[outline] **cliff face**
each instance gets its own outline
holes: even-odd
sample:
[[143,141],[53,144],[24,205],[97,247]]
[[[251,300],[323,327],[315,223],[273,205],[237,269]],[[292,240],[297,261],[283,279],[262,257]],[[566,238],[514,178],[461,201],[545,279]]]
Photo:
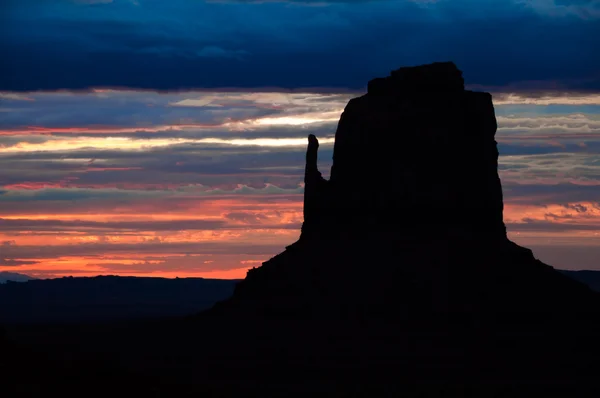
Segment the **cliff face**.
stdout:
[[368,93],[349,102],[340,119],[335,136],[334,157],[330,181],[325,180],[317,168],[318,139],[310,135],[306,158],[304,214],[305,219],[300,240],[258,268],[250,270],[245,280],[239,283],[232,298],[216,306],[212,313],[324,315],[325,316],[396,317],[400,314],[459,313],[486,314],[500,312],[568,311],[572,308],[582,309],[597,305],[597,294],[534,258],[532,252],[509,241],[503,221],[502,189],[497,169],[498,152],[494,136],[497,128],[491,94],[464,90],[462,74],[452,62],[393,70],[390,76],[369,81]]
[[[394,229],[398,234],[403,231],[470,232],[496,239],[506,237],[502,214],[503,208],[501,183],[497,171],[498,152],[494,138],[497,127],[491,95],[487,93],[465,91],[462,74],[453,63],[437,63],[421,67],[401,68],[392,72],[390,77],[373,79],[368,86],[368,93],[349,102],[340,119],[335,137],[334,160],[330,180],[326,186],[315,167],[307,168],[305,207],[309,208],[304,227],[307,234],[317,231],[336,229],[363,231],[370,227]],[[314,142],[308,153],[314,152]],[[316,153],[308,156],[316,159]]]

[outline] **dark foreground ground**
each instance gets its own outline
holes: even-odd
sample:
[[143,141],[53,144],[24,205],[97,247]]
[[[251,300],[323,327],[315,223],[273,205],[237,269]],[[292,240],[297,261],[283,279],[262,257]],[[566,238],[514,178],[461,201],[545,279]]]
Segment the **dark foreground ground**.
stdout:
[[176,279],[135,277],[100,276],[96,277],[63,278],[42,280],[34,280],[26,282],[0,284],[0,324],[31,323],[31,324],[101,322],[190,315],[211,307],[217,302],[231,296],[237,280],[227,280],[196,278],[180,278]]
[[[180,278],[176,279],[106,276],[93,277],[65,278],[39,280],[33,280],[26,282],[0,284],[0,325],[21,324],[31,324],[34,329],[40,328],[39,324],[106,322],[185,316],[194,314],[211,307],[217,302],[227,298],[231,295],[238,280],[227,280],[196,278]],[[589,286],[593,290],[600,292],[600,271],[569,271],[563,270],[562,273]]]
[[149,320],[103,322],[6,325],[4,338],[0,339],[0,385],[2,396],[119,397],[202,397],[213,396],[310,397],[314,396],[341,397],[426,397],[430,396],[483,397],[560,397],[600,396],[597,380],[600,369],[599,320],[575,311],[546,313],[442,314],[419,312],[390,320],[385,316],[355,317],[301,316],[282,313],[275,317],[229,317],[212,314]]
[[[219,320],[187,319],[151,322],[42,328],[38,330],[9,330],[9,337],[19,334],[18,343],[3,348],[2,370],[4,396],[104,396],[459,396],[566,396],[599,396],[596,380],[598,367],[597,322],[589,322],[589,331],[573,340],[568,317],[557,320],[512,319],[498,327],[498,319],[474,323],[467,318],[440,321],[435,319],[406,319],[406,324],[372,321],[364,322],[333,322],[322,319],[271,322],[255,319],[233,322]],[[527,326],[532,322],[546,325],[552,332],[544,336],[527,334]]]

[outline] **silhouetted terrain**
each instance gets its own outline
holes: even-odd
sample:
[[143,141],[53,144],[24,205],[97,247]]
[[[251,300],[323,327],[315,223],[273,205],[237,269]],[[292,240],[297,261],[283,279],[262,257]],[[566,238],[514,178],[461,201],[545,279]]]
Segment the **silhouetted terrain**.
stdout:
[[6,272],[2,271],[4,272],[0,272],[0,284],[3,284],[9,281],[19,282],[23,282],[36,279],[24,274],[15,273],[11,272]]
[[[0,323],[43,323],[116,321],[189,315],[210,307],[231,295],[238,280],[226,280],[195,278],[177,278],[179,279],[101,276],[95,277],[46,279],[27,282],[11,282],[0,287]],[[564,274],[587,285],[595,291],[600,291],[600,271],[575,271],[559,270]],[[356,286],[357,295],[361,294],[361,286]]]
[[336,132],[331,179],[325,181],[317,168],[318,139],[310,135],[306,159],[304,217],[301,238],[260,267],[250,270],[231,296],[199,315],[176,320],[112,325],[7,329],[10,344],[1,374],[9,375],[11,382],[4,389],[32,395],[39,391],[78,396],[83,392],[99,396],[114,394],[145,396],[364,396],[417,397],[440,396],[522,397],[543,396],[600,396],[597,379],[600,369],[600,294],[536,259],[531,251],[508,240],[504,224],[502,190],[497,168],[496,120],[491,94],[464,90],[462,74],[453,63],[437,63],[393,71],[390,76],[369,81],[368,93],[347,103]]
[[54,322],[91,322],[158,317],[188,315],[211,306],[217,301],[225,299],[232,294],[235,280],[227,280],[192,278],[176,279],[102,276],[90,278],[64,278],[32,281],[20,283],[10,283],[0,286],[0,323],[26,322],[31,323]]
[[362,318],[380,317],[387,319],[417,314],[465,314],[476,317],[498,312],[515,314],[536,311],[565,312],[590,310],[598,305],[598,295],[535,258],[530,250],[509,241],[503,219],[503,195],[498,170],[498,152],[495,137],[497,126],[491,94],[465,90],[462,74],[451,62],[394,70],[389,77],[369,81],[367,94],[350,100],[341,116],[336,133],[330,181],[324,180],[317,168],[318,139],[309,136],[305,174],[304,222],[300,240],[260,267],[249,271],[247,278],[236,286],[233,297],[218,305],[212,313],[270,316],[274,314],[314,316],[320,314],[329,319],[333,314]]
[[567,270],[559,270],[564,274],[580,282],[585,284],[595,291],[600,292],[600,271],[584,270],[577,271]]
[[[189,315],[210,307],[231,295],[238,280],[226,280],[195,278],[180,278],[176,279],[102,276],[90,278],[61,278],[9,283],[0,287],[0,323],[43,323],[116,321]],[[564,274],[587,285],[595,291],[600,291],[600,271],[575,271],[559,270]],[[356,286],[357,295],[361,294],[361,286]]]

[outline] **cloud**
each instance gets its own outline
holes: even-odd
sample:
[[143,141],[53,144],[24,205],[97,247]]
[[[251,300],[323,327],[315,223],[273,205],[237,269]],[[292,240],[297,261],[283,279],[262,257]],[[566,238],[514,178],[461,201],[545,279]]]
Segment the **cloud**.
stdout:
[[[600,105],[600,93],[593,93],[561,91],[553,91],[549,90],[539,91],[529,91],[521,93],[517,92],[513,93],[493,93],[493,99],[494,105],[545,105]],[[493,90],[495,88],[489,88]]]
[[[387,0],[212,0],[212,2],[219,3],[219,2],[224,3],[260,4],[263,3],[286,3],[311,4],[318,4],[323,5],[327,4],[344,3],[352,4],[353,3],[358,3],[356,4],[364,3],[382,1],[389,1]],[[414,0],[414,2],[425,2],[429,0]]]
[[[168,94],[153,92],[97,89],[89,92],[53,92],[21,94],[17,93],[3,93],[7,97],[26,95],[36,102],[23,104],[21,100],[7,101],[7,106],[14,106],[15,110],[4,116],[0,122],[1,135],[36,133],[35,126],[44,126],[39,134],[95,134],[102,135],[133,134],[137,131],[153,133],[169,129],[203,130],[213,134],[221,133],[225,130],[250,131],[269,127],[262,119],[295,119],[306,124],[327,121],[336,123],[351,94],[329,94],[282,92],[261,92],[253,93],[231,92],[190,92]],[[283,120],[278,126],[290,125]],[[74,127],[87,127],[78,130]]]
[[[600,17],[600,1],[596,0],[513,0],[514,5],[522,5],[530,8],[543,15],[555,17],[576,16],[584,19]],[[262,4],[267,3],[287,3],[311,6],[318,5],[323,6],[335,4],[354,4],[371,3],[381,1],[391,1],[389,0],[212,0],[213,2],[220,3]],[[432,8],[443,6],[444,1],[449,2],[449,0],[399,0],[408,3],[413,3],[420,6]],[[477,1],[461,0],[463,7],[480,5],[481,3]],[[509,0],[503,3],[510,4]]]
[[577,223],[558,223],[550,221],[534,220],[525,220],[525,222],[519,223],[507,223],[507,229],[511,231],[520,231],[551,232],[583,231],[597,231],[600,226],[598,223],[593,224]]
[[587,245],[583,245],[581,240],[567,244],[557,244],[555,240],[551,240],[545,239],[544,244],[530,245],[530,247],[533,251],[535,256],[542,261],[559,269],[582,270],[580,269],[596,270],[600,270],[600,264],[597,259],[600,258],[600,246],[597,238]]
[[587,212],[588,209],[589,208],[581,204],[576,204],[572,205],[568,204],[565,204],[564,207],[568,209],[572,209],[576,211],[578,213],[583,213]]
[[[228,229],[239,229],[240,226],[229,224],[224,221],[217,220],[188,219],[167,221],[159,220],[112,222],[104,222],[77,220],[66,220],[4,219],[0,218],[0,232],[37,231],[86,231],[102,233],[102,231],[118,232],[129,231],[188,231],[203,230],[208,231]],[[298,229],[300,224],[264,224],[263,222],[269,219],[265,214],[254,214],[238,212],[225,215],[226,219],[249,224],[259,224],[259,229]],[[249,227],[243,226],[244,230]]]
[[[5,60],[0,68],[0,90],[19,91],[62,88],[81,89],[100,86],[149,88],[165,90],[218,87],[238,87],[247,90],[258,87],[304,88],[315,87],[339,87],[363,89],[370,78],[387,74],[398,66],[453,59],[463,70],[469,84],[502,86],[535,80],[556,82],[564,89],[600,91],[600,78],[597,74],[600,59],[595,50],[599,45],[600,29],[594,14],[595,3],[568,6],[535,2],[519,3],[509,0],[489,2],[460,1],[416,2],[406,1],[330,2],[325,6],[304,6],[287,3],[212,3],[182,0],[165,1],[147,0],[136,7],[127,2],[115,2],[90,9],[63,2],[52,7],[42,2],[18,2],[3,17],[5,38],[0,45]],[[37,68],[38,59],[44,59],[44,69]]]
[[24,265],[29,265],[36,264],[39,262],[35,261],[23,260],[15,259],[11,259],[1,258],[0,256],[0,266],[16,267]]
[[231,58],[235,58],[239,59],[249,53],[244,50],[227,50],[217,46],[206,46],[201,49],[194,54],[200,57],[216,57]]
[[600,115],[587,114],[581,113],[574,113],[572,114],[532,115],[523,115],[497,116],[498,126],[498,131],[497,138],[501,141],[521,139],[560,139],[564,140],[585,139],[600,139]]
[[[13,189],[68,188],[125,188],[134,186],[138,189],[169,189],[196,184],[212,186],[244,184],[250,186],[263,186],[267,183],[286,188],[297,187],[302,180],[306,137],[309,133],[317,134],[322,140],[321,162],[332,162],[332,138],[337,122],[280,125],[256,123],[255,109],[273,108],[269,118],[292,117],[304,120],[311,114],[336,112],[336,119],[345,103],[346,95],[334,95],[291,93],[206,93],[168,94],[102,91],[97,93],[54,93],[34,94],[36,105],[14,115],[12,120],[3,119],[8,128],[0,131],[0,164],[5,171],[0,178],[0,185]],[[235,115],[242,108],[253,115],[249,121],[227,127],[217,125],[211,110],[215,108],[224,113],[220,118]],[[181,110],[168,122],[176,122],[178,118],[197,117],[212,127],[192,125],[157,126],[153,123],[164,123],[174,108]],[[23,125],[35,119],[37,115],[53,115],[53,119],[39,122],[69,126],[57,128],[43,126],[29,127]],[[100,120],[120,122],[125,126],[102,127],[95,124]],[[197,101],[213,105],[206,111]],[[144,121],[145,127],[133,128],[140,120]],[[147,102],[156,105],[147,108]]]
[[583,185],[597,185],[600,181],[600,167],[597,154],[579,154],[557,153],[555,154],[529,155],[509,156],[501,159],[501,177],[506,181],[527,183],[537,179],[539,184],[549,184],[569,181]]
[[0,191],[0,200],[5,201],[11,201],[17,197],[19,201],[30,200],[36,201],[75,200],[82,200],[92,197],[100,199],[110,199],[117,196],[120,199],[124,199],[128,196],[146,196],[150,198],[164,195],[166,194],[170,195],[191,196],[198,197],[202,196],[245,195],[286,194],[298,194],[302,193],[302,187],[297,187],[290,189],[286,189],[270,184],[263,184],[263,187],[256,188],[241,184],[237,184],[234,188],[230,189],[214,188],[197,184],[182,187],[178,187],[174,190],[164,189],[131,190],[110,188],[106,189],[57,188],[25,189]]
[[230,213],[226,213],[224,217],[230,220],[236,221],[245,224],[259,224],[268,219],[268,217],[263,214],[259,213],[237,212]]
[[600,1],[596,0],[518,0],[518,2],[534,9],[542,14],[554,17],[558,17],[575,16],[584,19],[596,19],[600,18]]
[[19,93],[4,92],[0,92],[0,101],[33,101],[34,99],[23,94]]
[[[163,256],[171,254],[206,255],[228,254],[261,255],[271,255],[282,249],[282,245],[272,244],[217,242],[198,242],[160,243],[149,242],[149,243],[122,244],[100,243],[90,243],[70,245],[56,245],[50,246],[38,245],[34,246],[20,245],[11,246],[7,254],[12,258],[23,258],[29,261],[36,261],[36,259],[44,259],[62,257],[75,257],[79,256],[94,257],[108,257],[116,255],[138,255],[142,253],[146,255],[158,254]],[[8,262],[13,260],[4,260]]]
[[503,187],[505,203],[512,204],[520,204],[543,205],[550,203],[571,203],[597,201],[600,184],[596,180],[594,184],[585,185],[577,184],[558,179],[553,183],[551,182],[543,183],[543,181],[534,181],[518,183],[513,182],[507,183],[503,181]]
[[[172,92],[96,89],[83,91],[33,92],[5,95],[2,105],[12,110],[0,122],[0,243],[0,256],[6,264],[22,261],[22,269],[48,274],[124,272],[133,274],[173,272],[188,274],[215,269],[237,269],[247,261],[262,262],[296,239],[302,220],[303,171],[307,133],[314,132],[323,140],[319,153],[320,169],[326,174],[333,155],[331,141],[341,109],[353,93],[275,91],[243,92],[239,90]],[[504,191],[506,220],[511,234],[518,234],[519,239],[590,238],[595,233],[597,196],[600,185],[598,118],[600,110],[590,93],[518,91],[495,108],[499,123],[500,170]],[[259,244],[265,249],[254,252],[251,246]],[[537,240],[536,247],[551,243]],[[21,101],[22,95],[34,101]]]
[[70,0],[73,2],[79,4],[106,4],[111,3],[114,1],[112,0]]
[[226,225],[224,221],[214,220],[196,220],[156,221],[143,221],[105,222],[74,220],[42,220],[20,219],[4,219],[0,218],[0,231],[4,232],[9,231],[29,231],[40,230],[44,231],[59,230],[96,230],[125,231],[161,231],[170,230],[174,231],[185,230],[210,230],[223,229]]

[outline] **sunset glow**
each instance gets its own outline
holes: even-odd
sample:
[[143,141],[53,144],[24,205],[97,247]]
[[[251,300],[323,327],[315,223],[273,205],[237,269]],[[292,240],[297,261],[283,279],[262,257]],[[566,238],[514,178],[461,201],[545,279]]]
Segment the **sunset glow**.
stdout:
[[338,396],[539,395],[590,396],[598,388],[600,263],[600,0],[0,0],[0,377],[0,398],[18,396],[223,396]]
[[[0,107],[9,117],[0,126],[0,270],[20,271],[38,277],[109,274],[176,277],[191,276],[243,278],[247,269],[259,265],[297,240],[303,219],[302,208],[304,155],[307,134],[315,133],[321,141],[319,164],[326,177],[330,171],[335,129],[346,102],[356,94],[202,92],[164,93],[131,90],[95,89],[80,93],[68,92],[2,93]],[[577,258],[578,264],[567,264],[545,249],[587,252],[600,244],[600,206],[597,193],[600,186],[600,122],[594,96],[547,95],[528,98],[521,94],[496,93],[496,111],[499,127],[500,170],[505,196],[505,218],[511,239],[528,244],[541,259],[560,267],[593,266],[592,254]]]

